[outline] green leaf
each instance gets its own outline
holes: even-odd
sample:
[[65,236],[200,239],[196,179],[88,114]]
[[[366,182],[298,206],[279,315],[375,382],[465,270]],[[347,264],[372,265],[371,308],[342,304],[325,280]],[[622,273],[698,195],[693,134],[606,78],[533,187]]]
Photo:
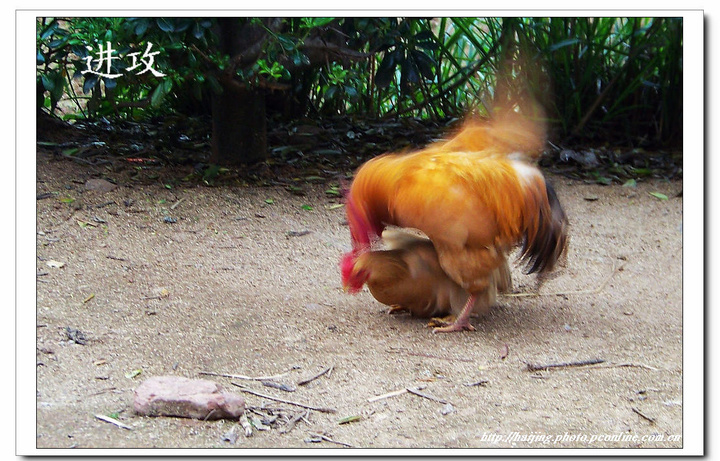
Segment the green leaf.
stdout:
[[140,18],[137,22],[135,28],[135,34],[140,37],[143,35],[148,28],[150,23],[148,19],[146,18]]
[[339,425],[348,424],[348,423],[360,421],[363,418],[359,415],[353,415],[340,419],[338,422]]
[[52,91],[54,88],[54,81],[50,79],[48,75],[46,74],[41,74],[41,79],[44,89],[48,91]]
[[649,196],[650,195],[661,200],[668,200],[668,197],[664,194],[657,192],[649,192]]
[[41,40],[45,40],[51,36],[57,29],[59,25],[57,20],[53,20],[45,29],[41,34],[40,37]]
[[129,379],[132,379],[138,376],[142,373],[142,369],[135,369],[125,374],[125,377]]
[[637,187],[637,183],[635,179],[628,179],[623,185],[623,187],[635,188]]
[[611,185],[612,183],[612,179],[607,177],[601,176],[600,176],[596,178],[596,182],[597,182],[600,184],[607,185]]
[[277,38],[280,43],[282,47],[285,51],[291,51],[295,49],[296,45],[295,41],[291,38],[283,35],[278,35]]
[[275,204],[274,199],[270,198],[266,199],[265,198],[265,203],[270,204]]
[[174,30],[174,26],[168,19],[164,18],[159,18],[155,21],[160,29],[165,32],[173,32]]
[[394,79],[396,65],[402,60],[404,60],[404,54],[402,50],[397,50],[385,54],[377,69],[375,81],[377,86],[380,88],[387,88]]
[[314,208],[310,205],[309,205],[306,204],[301,206],[302,209],[308,211],[312,211],[313,209]]
[[217,95],[219,95],[223,93],[223,89],[221,85],[215,76],[211,75],[207,76],[207,81],[211,88],[213,92]]
[[171,91],[172,87],[172,80],[166,79],[161,81],[154,91],[151,97],[151,105],[154,107],[158,107],[165,97]]

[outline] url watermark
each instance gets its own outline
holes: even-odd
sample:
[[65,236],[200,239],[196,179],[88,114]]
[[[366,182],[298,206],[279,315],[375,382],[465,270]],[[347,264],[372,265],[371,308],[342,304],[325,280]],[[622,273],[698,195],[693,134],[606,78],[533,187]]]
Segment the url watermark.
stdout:
[[504,443],[525,443],[531,445],[549,446],[566,443],[579,443],[589,445],[612,442],[617,443],[648,443],[671,442],[679,442],[683,439],[681,435],[650,434],[644,435],[622,433],[610,434],[593,434],[571,433],[558,434],[526,433],[513,432],[506,434],[489,433],[485,432],[481,436],[479,441],[495,444]]

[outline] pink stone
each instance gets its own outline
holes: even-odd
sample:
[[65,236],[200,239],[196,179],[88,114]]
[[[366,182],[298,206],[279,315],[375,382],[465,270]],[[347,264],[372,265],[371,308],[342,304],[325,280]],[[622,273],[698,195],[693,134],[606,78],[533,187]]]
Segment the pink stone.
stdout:
[[224,418],[237,419],[243,414],[245,406],[245,400],[239,395],[223,391],[220,385],[210,381],[172,376],[160,376],[147,379],[135,390],[134,409],[138,414],[148,416],[171,416],[201,419],[220,419]]

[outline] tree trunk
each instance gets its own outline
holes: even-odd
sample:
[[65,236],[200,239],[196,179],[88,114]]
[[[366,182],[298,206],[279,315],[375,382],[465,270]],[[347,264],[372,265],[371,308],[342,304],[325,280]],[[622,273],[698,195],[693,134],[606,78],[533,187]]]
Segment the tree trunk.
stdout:
[[266,135],[266,125],[265,95],[262,89],[253,90],[230,84],[223,86],[223,93],[212,95],[212,155],[211,162],[215,164],[236,166],[243,164],[252,164],[264,161],[268,158]]
[[[234,80],[233,71],[218,76],[218,81],[223,89],[222,94],[212,94],[212,163],[233,166],[262,162],[268,158],[266,135],[266,106],[264,89],[248,88]],[[218,34],[220,41],[220,50],[232,57],[241,54],[251,48],[258,47],[266,33],[260,26],[242,22],[237,18],[222,17],[218,19]],[[253,62],[257,57],[251,57],[249,61]]]

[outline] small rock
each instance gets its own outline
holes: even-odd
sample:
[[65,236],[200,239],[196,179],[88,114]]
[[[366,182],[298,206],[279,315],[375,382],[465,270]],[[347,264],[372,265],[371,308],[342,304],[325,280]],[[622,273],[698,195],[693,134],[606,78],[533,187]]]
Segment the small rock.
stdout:
[[106,180],[93,178],[86,181],[84,186],[86,190],[91,191],[96,191],[104,193],[109,192],[118,187],[114,184]]
[[78,344],[83,345],[87,345],[87,339],[82,331],[70,327],[66,327],[65,331],[68,339]]
[[222,386],[210,381],[171,376],[159,376],[147,379],[135,390],[134,409],[138,414],[148,416],[171,416],[201,419],[220,419],[224,418],[237,419],[243,414],[245,407],[245,400],[239,395],[223,391]]
[[455,410],[452,404],[448,403],[441,409],[441,413],[444,415],[447,415],[454,412]]
[[237,430],[233,427],[231,430],[226,433],[222,436],[222,440],[231,444],[235,444],[239,436]]

